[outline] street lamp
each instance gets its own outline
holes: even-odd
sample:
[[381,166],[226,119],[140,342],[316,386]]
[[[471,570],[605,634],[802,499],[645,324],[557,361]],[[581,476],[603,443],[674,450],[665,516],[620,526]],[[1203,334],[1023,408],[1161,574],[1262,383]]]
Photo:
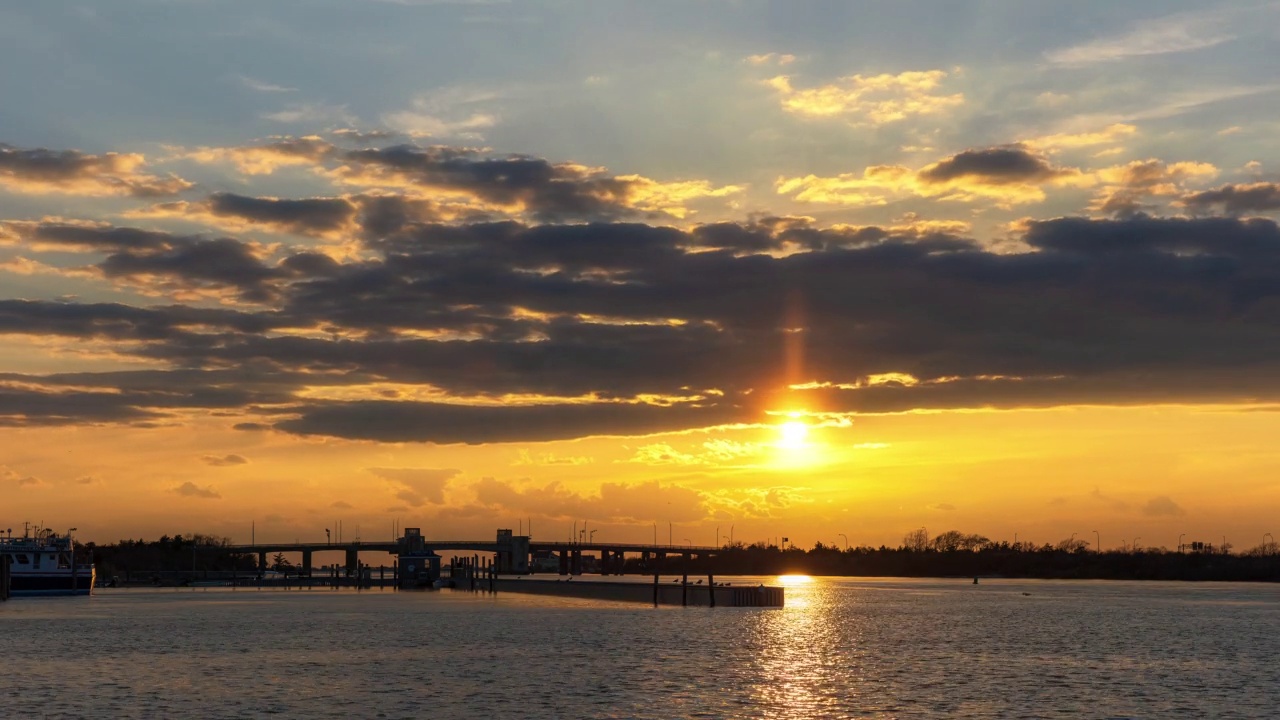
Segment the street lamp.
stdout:
[[331,532],[329,528],[325,528],[326,538],[326,542],[327,544],[331,544]]
[[690,539],[686,538],[683,539],[687,546],[690,547],[692,546]]
[[1096,552],[1100,552],[1102,551],[1100,539],[1100,533],[1096,530],[1092,532],[1096,533],[1095,534],[1097,543],[1096,548]]
[[1133,552],[1137,552],[1139,548],[1138,540],[1139,541],[1140,540],[1140,536],[1134,538],[1133,545]]
[[594,541],[594,533],[598,531],[594,529],[589,532],[589,542],[593,543]]
[[1178,552],[1181,553],[1183,552],[1183,538],[1185,535],[1185,533],[1180,533],[1178,537]]
[[1267,551],[1267,545],[1266,538],[1271,536],[1272,540],[1271,541],[1273,546],[1275,543],[1275,537],[1270,533],[1268,532],[1263,534],[1263,553],[1265,554]]
[[842,537],[844,541],[845,549],[848,552],[849,546],[848,539],[846,534],[842,533],[837,534]]

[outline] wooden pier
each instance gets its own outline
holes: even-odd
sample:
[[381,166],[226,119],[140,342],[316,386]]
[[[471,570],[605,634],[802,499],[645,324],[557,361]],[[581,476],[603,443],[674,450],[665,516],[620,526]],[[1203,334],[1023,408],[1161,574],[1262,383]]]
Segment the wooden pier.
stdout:
[[494,581],[495,592],[511,592],[612,601],[644,603],[653,605],[703,607],[753,607],[780,608],[784,606],[785,598],[784,588],[759,585],[721,585],[711,586],[667,581],[655,584],[618,582],[598,580],[579,580],[565,581],[522,578],[499,578]]

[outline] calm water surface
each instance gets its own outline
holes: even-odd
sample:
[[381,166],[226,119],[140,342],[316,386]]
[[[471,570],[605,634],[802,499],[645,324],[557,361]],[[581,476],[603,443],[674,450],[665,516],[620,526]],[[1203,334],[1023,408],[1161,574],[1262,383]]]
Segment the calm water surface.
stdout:
[[788,588],[788,607],[782,610],[665,608],[508,594],[495,597],[450,591],[420,593],[226,590],[113,590],[88,599],[23,599],[0,604],[0,718],[245,718],[274,716],[316,718],[994,718],[1273,718],[1280,717],[1280,588],[1265,585],[1004,581],[869,580],[832,578]]

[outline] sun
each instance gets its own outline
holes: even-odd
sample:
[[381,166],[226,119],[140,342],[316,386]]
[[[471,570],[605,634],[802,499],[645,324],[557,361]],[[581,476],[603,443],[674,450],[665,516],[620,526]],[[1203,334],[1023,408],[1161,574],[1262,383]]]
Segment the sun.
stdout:
[[778,447],[791,450],[803,448],[807,443],[809,432],[809,425],[799,420],[791,420],[778,425],[779,438]]

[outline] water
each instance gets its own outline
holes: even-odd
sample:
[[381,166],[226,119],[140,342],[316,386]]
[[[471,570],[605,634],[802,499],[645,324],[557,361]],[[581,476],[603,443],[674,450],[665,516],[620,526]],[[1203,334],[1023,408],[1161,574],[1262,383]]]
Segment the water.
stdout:
[[1280,714],[1280,587],[1262,585],[1021,581],[868,580],[831,578],[789,588],[786,609],[664,608],[509,594],[496,597],[458,592],[187,590],[113,590],[88,599],[23,599],[0,604],[0,718],[250,718],[274,716],[316,718],[1085,718],[1140,717],[1273,718]]

